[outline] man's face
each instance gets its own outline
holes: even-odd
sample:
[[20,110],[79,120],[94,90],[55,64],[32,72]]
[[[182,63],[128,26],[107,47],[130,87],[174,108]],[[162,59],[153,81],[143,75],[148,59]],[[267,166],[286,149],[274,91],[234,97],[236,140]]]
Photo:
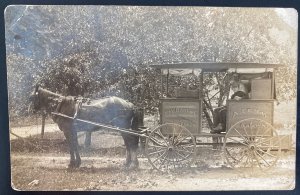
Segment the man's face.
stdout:
[[234,81],[232,84],[232,88],[233,92],[237,92],[239,88],[239,83]]

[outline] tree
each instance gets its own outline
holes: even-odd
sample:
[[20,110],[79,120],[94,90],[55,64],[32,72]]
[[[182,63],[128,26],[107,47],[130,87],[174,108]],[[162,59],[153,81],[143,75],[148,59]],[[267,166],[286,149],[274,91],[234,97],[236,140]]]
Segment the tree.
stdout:
[[[18,69],[24,58],[33,78],[26,77],[28,83],[19,83],[12,79],[9,88],[11,92],[10,101],[15,101],[18,87],[21,102],[25,100],[28,93],[29,88],[39,81],[54,92],[65,93],[62,79],[67,72],[63,64],[73,58],[81,72],[82,81],[85,91],[85,96],[96,98],[111,95],[123,97],[152,111],[158,106],[158,99],[160,84],[159,74],[146,65],[155,63],[196,61],[225,62],[241,62],[280,63],[288,65],[281,69],[277,76],[278,99],[282,100],[295,98],[296,92],[296,30],[283,21],[274,9],[238,8],[162,7],[122,6],[12,6],[6,10],[6,34],[8,56],[16,56],[8,61],[8,69]],[[206,88],[210,90],[210,85],[215,84],[220,91],[214,98],[215,104],[219,105],[227,98],[226,90],[227,84],[222,81],[227,75],[219,74],[213,74],[205,78]],[[26,104],[20,103],[21,107],[13,110],[22,115]],[[14,73],[19,78],[24,77],[22,70],[15,73],[9,72],[9,80]],[[30,67],[29,62],[35,65]],[[291,85],[294,90],[289,90]]]

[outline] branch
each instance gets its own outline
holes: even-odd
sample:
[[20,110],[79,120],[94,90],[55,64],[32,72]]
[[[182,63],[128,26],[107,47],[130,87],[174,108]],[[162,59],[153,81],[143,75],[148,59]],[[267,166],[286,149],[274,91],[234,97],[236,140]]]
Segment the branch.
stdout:
[[213,123],[211,118],[207,110],[207,106],[208,104],[204,98],[203,100],[204,104],[203,111],[207,120],[208,124],[211,129],[213,128]]
[[[223,87],[219,79],[220,79],[217,73],[213,74],[215,75],[218,85],[220,94],[218,100],[218,106],[220,106],[223,101],[224,91]],[[223,81],[224,83],[224,79],[223,77]]]
[[208,91],[205,91],[205,95],[207,96],[207,100],[208,100],[207,102],[204,98],[203,100],[206,105],[213,114],[213,110],[211,104],[210,98],[208,96]]

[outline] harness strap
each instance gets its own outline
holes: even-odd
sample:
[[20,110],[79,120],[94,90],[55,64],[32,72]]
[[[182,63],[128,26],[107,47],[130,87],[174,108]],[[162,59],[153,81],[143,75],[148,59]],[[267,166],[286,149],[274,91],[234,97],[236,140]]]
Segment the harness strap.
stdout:
[[76,100],[75,107],[75,111],[73,119],[74,117],[74,119],[77,118],[77,117],[79,110],[82,106],[82,99],[76,99],[75,102]]
[[[59,103],[55,110],[56,113],[59,113],[62,105],[63,100],[64,99],[60,98],[58,100]],[[57,118],[57,115],[56,115],[52,117],[54,121],[55,122]]]

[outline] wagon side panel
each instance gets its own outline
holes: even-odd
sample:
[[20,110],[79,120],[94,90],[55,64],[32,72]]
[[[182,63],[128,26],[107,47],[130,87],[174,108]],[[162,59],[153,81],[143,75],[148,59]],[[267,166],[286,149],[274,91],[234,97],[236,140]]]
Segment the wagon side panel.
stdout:
[[160,106],[160,114],[161,124],[169,123],[173,123],[181,125],[188,129],[193,135],[199,135],[201,132],[202,127],[201,129],[202,120],[201,116],[202,108],[202,101],[198,99],[161,99]]
[[[227,104],[228,109],[227,110],[227,131],[235,124],[240,121],[247,119],[258,119],[263,120],[273,126],[273,120],[274,100],[243,100],[237,101],[233,100],[229,100]],[[256,122],[256,120],[249,120],[249,123],[240,123],[244,125],[236,127],[238,131],[230,131],[231,136],[244,136],[257,135],[258,129],[266,129],[265,131],[260,131],[261,135],[259,136],[272,136],[272,131],[267,129],[270,128],[261,126],[263,123]]]

